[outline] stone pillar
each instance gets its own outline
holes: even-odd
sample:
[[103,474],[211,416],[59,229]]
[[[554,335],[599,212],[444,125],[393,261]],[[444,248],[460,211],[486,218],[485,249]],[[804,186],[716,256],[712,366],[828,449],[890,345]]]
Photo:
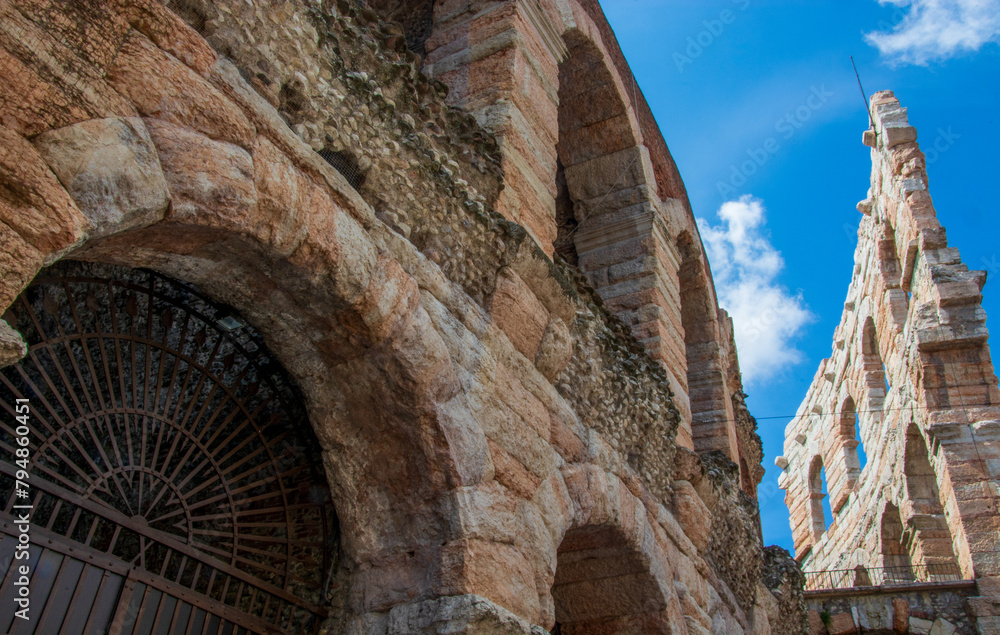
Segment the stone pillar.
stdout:
[[501,2],[488,2],[484,0],[440,0],[435,4],[434,30],[426,45],[425,73],[445,83],[450,89],[448,103],[472,113],[483,127],[495,134],[501,149],[505,183],[495,207],[505,217],[524,226],[548,255],[552,256],[556,232],[555,210],[558,127],[558,66],[568,53],[557,26],[536,0],[508,0]]

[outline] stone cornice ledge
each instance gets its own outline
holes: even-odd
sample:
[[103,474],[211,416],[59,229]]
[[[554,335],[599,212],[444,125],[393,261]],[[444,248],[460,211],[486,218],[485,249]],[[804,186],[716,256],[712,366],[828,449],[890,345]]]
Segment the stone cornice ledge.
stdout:
[[524,13],[537,32],[557,63],[561,63],[568,55],[568,49],[557,30],[536,0],[522,0],[521,4],[524,8]]

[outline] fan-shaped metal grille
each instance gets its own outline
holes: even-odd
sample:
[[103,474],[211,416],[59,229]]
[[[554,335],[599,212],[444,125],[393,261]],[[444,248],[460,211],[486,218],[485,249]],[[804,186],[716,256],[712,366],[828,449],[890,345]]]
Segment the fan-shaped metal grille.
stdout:
[[[297,391],[252,329],[226,308],[211,302],[187,286],[149,271],[128,271],[101,265],[67,263],[38,277],[4,317],[24,335],[30,349],[24,361],[0,371],[0,407],[7,410],[0,428],[1,460],[14,456],[14,399],[31,399],[31,475],[35,508],[33,522],[70,540],[105,553],[273,624],[305,633],[318,625],[337,524],[319,465],[318,449]],[[12,495],[11,466],[0,464],[3,497]]]

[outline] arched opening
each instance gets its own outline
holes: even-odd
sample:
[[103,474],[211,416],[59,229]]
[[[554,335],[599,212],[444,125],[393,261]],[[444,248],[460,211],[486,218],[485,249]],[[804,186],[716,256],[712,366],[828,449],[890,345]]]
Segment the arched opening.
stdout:
[[[555,242],[561,252],[572,251],[581,269],[598,289],[625,280],[620,274],[613,281],[608,276],[611,266],[623,264],[624,249],[633,253],[648,233],[648,214],[639,209],[645,196],[642,150],[629,116],[629,102],[624,99],[607,60],[595,43],[578,31],[566,33],[567,57],[559,64],[556,214],[558,224]],[[607,303],[616,301],[606,293],[601,296]],[[630,260],[642,255],[634,253],[624,260]],[[622,315],[627,323],[636,323]]]
[[896,289],[900,287],[901,270],[894,229],[887,219],[880,225],[880,235],[878,239],[877,250],[878,264],[886,289]]
[[558,549],[558,560],[552,592],[555,604],[556,625],[552,632],[564,635],[605,632],[623,632],[616,629],[627,628],[630,618],[641,621],[644,616],[656,615],[667,607],[657,583],[651,574],[648,558],[639,553],[618,528],[602,525],[575,528],[568,531]]
[[912,535],[910,550],[911,561],[918,566],[917,574],[922,579],[932,579],[936,576],[949,576],[957,573],[957,562],[955,557],[952,538],[941,503],[936,473],[930,463],[927,447],[922,434],[914,423],[910,423],[907,430],[904,458],[904,470],[907,504],[904,508],[907,512],[907,526]]
[[883,574],[885,583],[902,582],[909,582],[914,580],[913,572],[908,548],[904,541],[903,526],[898,508],[891,503],[887,503],[882,515],[881,526],[882,559],[884,570]]
[[812,531],[814,540],[818,540],[821,535],[825,533],[833,516],[828,495],[826,476],[822,458],[816,455],[810,464],[808,481],[810,497],[810,508],[812,524]]
[[847,396],[842,404],[840,411],[840,434],[846,472],[848,490],[856,486],[867,460],[862,441],[860,419],[853,397]]
[[883,359],[880,351],[878,338],[873,318],[869,316],[864,323],[862,337],[862,349],[866,381],[869,391],[870,410],[881,409],[885,398],[889,394],[890,386]]
[[701,248],[689,232],[684,232],[677,238],[677,249],[681,259],[678,276],[682,326],[684,330],[684,345],[687,387],[690,401],[692,437],[695,450],[699,452],[722,450],[730,459],[737,460],[734,444],[735,431],[726,398],[728,391],[718,337],[717,311],[713,298]]
[[[18,469],[27,472],[32,505],[30,562],[34,571],[32,605],[43,621],[38,632],[70,632],[59,625],[89,625],[87,632],[104,632],[113,622],[125,632],[200,632],[203,628],[229,632],[317,632],[330,613],[328,596],[339,550],[338,526],[316,440],[296,384],[276,360],[257,331],[233,309],[210,300],[192,287],[152,272],[88,263],[64,262],[40,273],[4,316],[26,339],[30,350],[23,360],[0,371],[0,404],[9,412],[21,400],[29,406],[24,431],[5,415],[0,426],[0,491],[11,497],[3,509],[12,510]],[[24,466],[6,462],[17,447],[27,448]],[[1,533],[0,552],[18,538]]]

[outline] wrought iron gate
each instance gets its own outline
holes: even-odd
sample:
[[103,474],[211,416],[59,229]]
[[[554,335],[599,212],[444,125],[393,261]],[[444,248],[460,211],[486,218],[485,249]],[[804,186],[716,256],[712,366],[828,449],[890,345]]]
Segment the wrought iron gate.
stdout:
[[[229,310],[204,298],[189,287],[152,272],[81,263],[64,263],[40,275],[4,316],[29,342],[28,356],[0,374],[0,633],[316,633],[327,614],[324,605],[337,535],[336,520],[300,395],[255,331]],[[30,621],[14,617],[17,567],[30,564]],[[28,399],[28,465],[16,461],[16,400]],[[20,533],[15,520],[23,504],[30,504],[30,547],[15,561]],[[27,467],[27,499],[15,496],[19,468]]]

